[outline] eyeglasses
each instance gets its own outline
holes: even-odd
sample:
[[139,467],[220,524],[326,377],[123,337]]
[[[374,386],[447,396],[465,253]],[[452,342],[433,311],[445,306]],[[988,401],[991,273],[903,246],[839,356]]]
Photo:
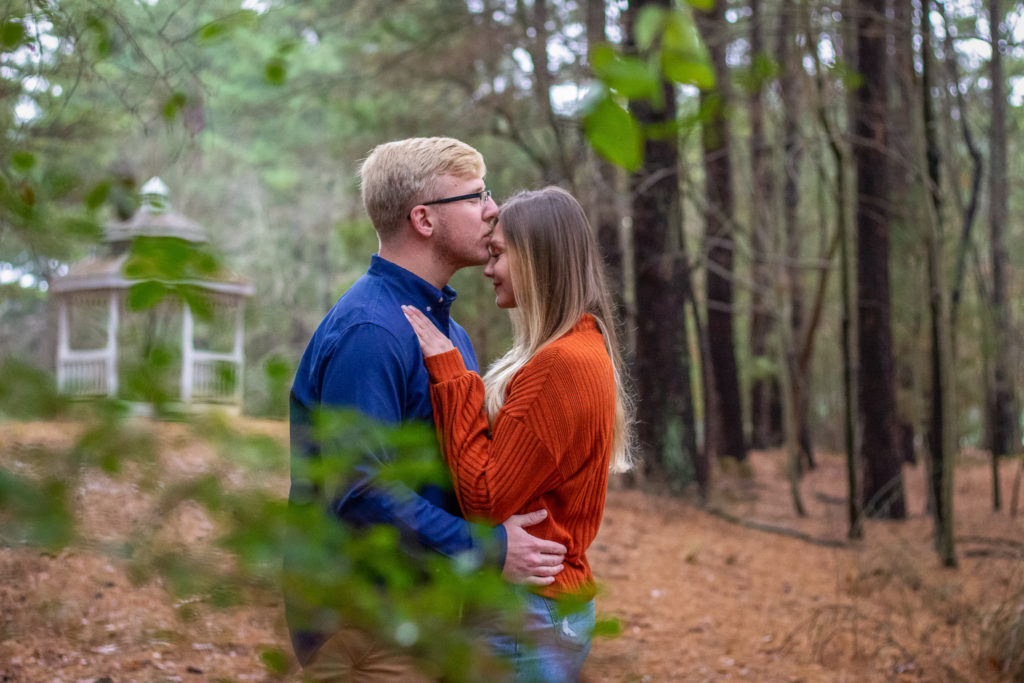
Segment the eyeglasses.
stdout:
[[490,190],[485,189],[481,191],[467,194],[434,200],[426,202],[421,202],[420,205],[429,205],[450,203],[464,200],[477,199],[480,205],[485,204],[493,196]]
[[[423,206],[450,203],[467,200],[476,199],[481,207],[485,205],[491,198],[492,194],[490,190],[484,189],[484,190],[476,192],[424,202],[417,204],[419,206]],[[411,212],[406,218],[411,220]]]

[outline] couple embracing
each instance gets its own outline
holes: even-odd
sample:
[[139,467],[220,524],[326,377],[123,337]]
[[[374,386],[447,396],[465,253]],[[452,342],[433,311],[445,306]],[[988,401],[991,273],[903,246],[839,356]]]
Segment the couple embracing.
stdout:
[[[568,193],[556,187],[516,194],[499,208],[484,185],[485,163],[477,150],[452,138],[412,138],[376,146],[360,168],[362,198],[381,244],[367,271],[336,303],[311,338],[296,373],[291,395],[292,461],[316,458],[320,450],[310,428],[315,414],[325,408],[348,408],[389,425],[433,420],[456,495],[431,488],[399,496],[374,480],[388,453],[366,452],[343,487],[322,496],[321,504],[343,523],[359,528],[380,524],[395,526],[404,540],[446,556],[479,551],[487,541],[501,550],[492,561],[508,582],[524,585],[521,623],[516,630],[484,634],[493,654],[507,663],[516,681],[576,681],[590,647],[594,622],[594,579],[585,554],[601,523],[609,471],[625,471],[630,463],[630,402],[621,379],[624,370],[597,245],[581,205]],[[332,625],[327,633],[309,618],[313,607],[289,603],[293,644],[307,680],[430,680],[412,656],[354,626]],[[468,334],[449,315],[456,294],[447,283],[458,269],[485,264],[484,274],[493,281],[496,304],[510,312],[515,343],[481,378]],[[309,499],[309,483],[293,476],[291,500]],[[490,521],[484,534],[466,519]]]

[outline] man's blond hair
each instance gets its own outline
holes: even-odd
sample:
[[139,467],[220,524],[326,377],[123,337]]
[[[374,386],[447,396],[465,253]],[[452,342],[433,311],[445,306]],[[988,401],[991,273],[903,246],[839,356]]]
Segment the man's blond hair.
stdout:
[[472,147],[456,139],[443,137],[411,138],[384,143],[373,149],[360,168],[361,192],[364,206],[382,243],[387,243],[398,233],[410,210],[418,203],[438,199],[434,194],[439,177],[449,175],[461,178],[483,178],[486,170],[482,155]]

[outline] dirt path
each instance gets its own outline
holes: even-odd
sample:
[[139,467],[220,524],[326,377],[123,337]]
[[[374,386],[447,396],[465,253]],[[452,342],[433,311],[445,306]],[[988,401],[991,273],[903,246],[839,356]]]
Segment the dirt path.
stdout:
[[[1024,561],[1011,542],[1024,545],[1024,521],[991,512],[988,465],[977,455],[966,458],[957,473],[957,537],[975,539],[960,545],[961,568],[942,570],[931,547],[931,522],[924,514],[923,468],[906,469],[911,519],[902,523],[869,522],[864,543],[835,548],[745,527],[684,502],[621,489],[610,491],[603,526],[589,557],[603,588],[597,599],[599,617],[619,620],[621,635],[597,640],[584,673],[589,681],[995,681],[1011,679],[998,671],[991,647],[999,642],[999,614],[1010,615],[1024,629]],[[78,492],[83,530],[91,545],[51,555],[34,550],[0,546],[0,681],[144,681],[273,680],[260,657],[266,650],[287,648],[278,601],[227,609],[172,599],[158,578],[136,575],[128,563],[90,549],[146,523],[152,513],[144,486],[126,476],[112,478],[95,471],[82,478]],[[754,479],[718,477],[711,507],[746,521],[783,528],[835,545],[845,545],[844,469],[841,457],[821,456],[821,466],[805,478],[801,489],[810,516],[800,520],[793,514],[779,452],[753,453]],[[284,494],[288,483],[281,474],[253,481],[223,465],[210,445],[196,440],[185,425],[145,423],[139,430],[153,435],[166,471],[182,478],[212,472],[233,485],[259,485]],[[0,425],[0,463],[19,472],[41,469],[47,451],[68,447],[81,427],[73,424]],[[200,510],[187,506],[160,522],[166,531],[199,542],[216,531]],[[244,421],[243,428],[282,440],[287,429],[280,423]],[[1002,479],[1009,488],[1017,464],[1007,462]]]

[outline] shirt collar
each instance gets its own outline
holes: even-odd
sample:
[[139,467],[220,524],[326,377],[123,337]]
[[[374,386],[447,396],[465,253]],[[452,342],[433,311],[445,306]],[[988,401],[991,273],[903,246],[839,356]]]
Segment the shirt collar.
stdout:
[[410,298],[408,303],[434,313],[439,319],[446,319],[451,306],[457,298],[456,292],[450,285],[446,285],[440,290],[422,278],[408,270],[375,254],[371,258],[371,263],[368,274],[384,278],[389,282],[394,284],[401,294]]

